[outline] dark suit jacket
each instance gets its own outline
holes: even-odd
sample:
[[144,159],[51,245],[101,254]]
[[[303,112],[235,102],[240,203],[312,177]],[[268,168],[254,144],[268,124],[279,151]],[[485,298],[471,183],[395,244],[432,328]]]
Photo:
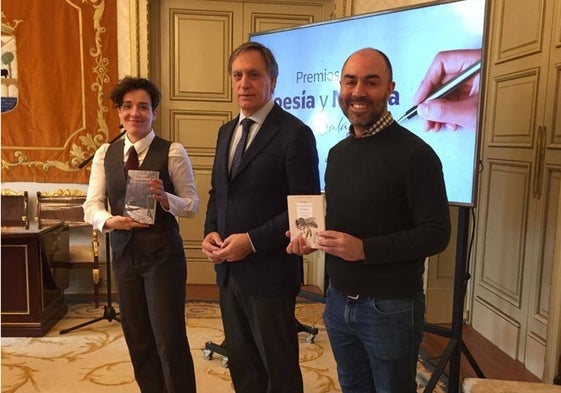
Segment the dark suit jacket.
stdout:
[[285,249],[288,243],[285,232],[288,228],[287,203],[286,196],[290,194],[320,194],[317,151],[313,132],[304,123],[275,104],[244,155],[237,174],[230,181],[228,171],[228,158],[230,142],[239,118],[234,119],[222,126],[219,130],[204,231],[205,235],[211,232],[218,232],[224,239],[231,234],[248,232],[256,252],[249,255],[242,261],[225,263],[215,265],[218,286],[223,286],[229,273],[234,276],[245,294],[263,296],[279,296],[297,294],[301,284],[301,257],[287,254]]

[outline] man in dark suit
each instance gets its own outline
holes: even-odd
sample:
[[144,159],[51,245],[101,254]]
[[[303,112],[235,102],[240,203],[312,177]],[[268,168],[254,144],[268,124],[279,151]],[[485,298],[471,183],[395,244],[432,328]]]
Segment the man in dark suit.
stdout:
[[[232,87],[240,108],[239,116],[222,126],[219,130],[202,246],[202,250],[215,265],[230,371],[235,390],[240,393],[302,393],[303,386],[299,363],[297,328],[294,314],[295,300],[301,284],[301,260],[299,256],[288,255],[285,250],[288,240],[284,233],[288,230],[287,194],[319,194],[318,159],[314,136],[309,127],[274,103],[272,97],[278,74],[278,66],[271,51],[259,43],[249,42],[240,46],[230,55],[228,71],[232,79]],[[235,152],[241,138],[243,146],[246,136],[245,148]],[[243,127],[247,118],[251,118],[250,127]]]

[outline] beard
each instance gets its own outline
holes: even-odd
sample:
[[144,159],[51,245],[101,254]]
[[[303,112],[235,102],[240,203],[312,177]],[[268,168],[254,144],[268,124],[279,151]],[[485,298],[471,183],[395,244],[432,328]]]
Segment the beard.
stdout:
[[[357,98],[352,98],[345,100],[339,95],[339,106],[354,128],[367,129],[377,122],[385,113],[387,109],[387,98],[385,97],[379,100],[372,100],[365,98],[355,99]],[[363,103],[372,107],[369,111],[357,114],[350,109],[353,103]]]

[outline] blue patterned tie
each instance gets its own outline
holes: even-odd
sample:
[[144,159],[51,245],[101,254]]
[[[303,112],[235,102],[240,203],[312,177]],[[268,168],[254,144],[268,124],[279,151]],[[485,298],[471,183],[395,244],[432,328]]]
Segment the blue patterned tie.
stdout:
[[245,149],[249,132],[251,126],[254,122],[251,118],[246,118],[241,122],[242,126],[242,133],[239,141],[236,147],[232,161],[230,172],[230,177],[233,177],[236,173],[243,156]]

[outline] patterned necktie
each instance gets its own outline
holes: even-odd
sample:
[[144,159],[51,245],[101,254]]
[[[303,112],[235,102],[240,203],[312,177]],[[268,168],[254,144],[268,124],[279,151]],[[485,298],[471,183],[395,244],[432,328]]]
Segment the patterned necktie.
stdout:
[[230,177],[233,177],[236,173],[243,156],[245,149],[249,132],[251,126],[254,122],[251,118],[246,118],[241,122],[242,126],[242,133],[239,141],[236,147],[232,161],[230,172]]
[[134,146],[131,146],[128,152],[128,157],[124,167],[125,173],[127,175],[129,170],[135,170],[139,168],[139,162],[137,152]]

